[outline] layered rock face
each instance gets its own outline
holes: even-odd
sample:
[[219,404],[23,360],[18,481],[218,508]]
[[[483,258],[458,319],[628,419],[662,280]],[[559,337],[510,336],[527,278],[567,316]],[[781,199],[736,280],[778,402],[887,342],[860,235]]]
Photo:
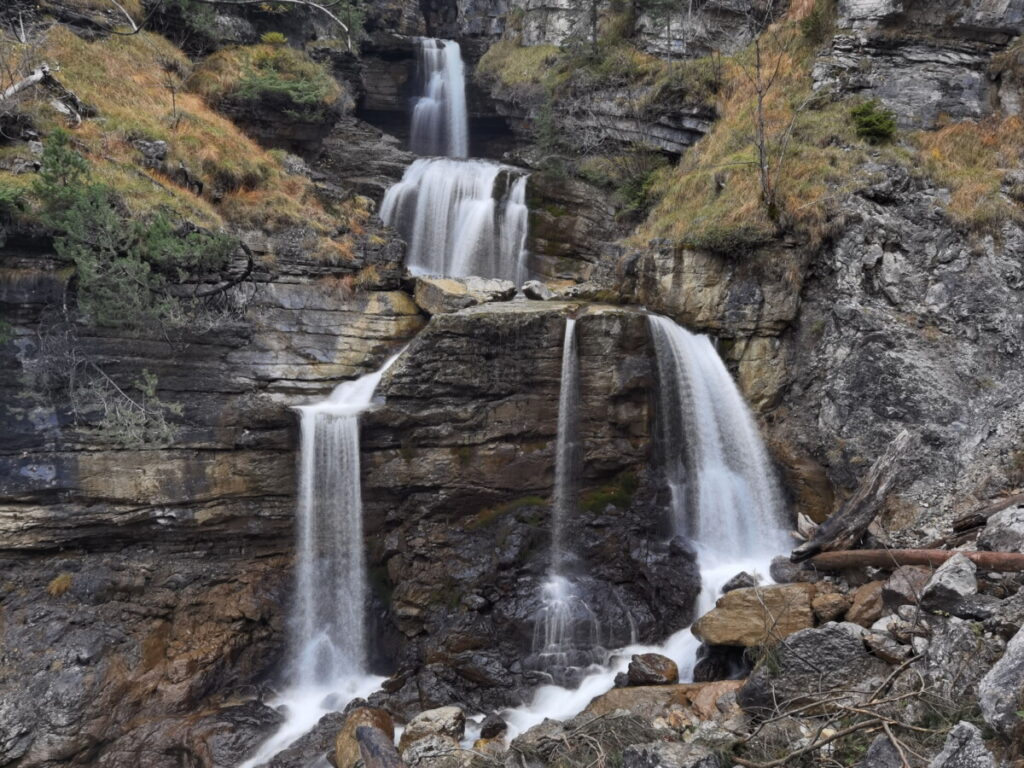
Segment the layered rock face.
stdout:
[[[172,418],[175,440],[164,448],[127,449],[96,432],[95,412],[72,413],[65,390],[40,388],[40,373],[69,362],[52,344],[57,328],[46,303],[65,294],[67,267],[12,237],[2,255],[2,299],[6,316],[15,321],[13,341],[4,346],[0,384],[4,440],[0,450],[0,535],[3,541],[2,644],[0,761],[26,766],[71,762],[94,765],[177,765],[174,752],[205,754],[224,738],[231,763],[277,716],[273,711],[214,711],[236,692],[251,698],[254,684],[276,668],[281,650],[290,577],[294,483],[293,418],[287,406],[323,396],[339,381],[373,369],[394,347],[426,322],[408,294],[394,289],[401,249],[367,245],[354,262],[339,267],[307,255],[301,232],[267,238],[248,236],[253,251],[273,253],[273,265],[234,291],[232,312],[214,316],[209,330],[150,335],[80,328],[75,352],[118,381],[133,381],[143,369],[155,375],[160,399],[182,409]],[[354,289],[354,273],[379,290]]]
[[[544,680],[543,670],[530,669],[530,656],[545,576],[550,564],[550,495],[554,479],[554,452],[565,316],[579,306],[520,301],[475,307],[453,314],[435,316],[387,374],[379,390],[387,404],[363,418],[364,496],[372,567],[377,573],[379,623],[374,631],[398,648],[398,670],[385,705],[402,715],[453,701],[485,712],[523,699],[527,684]],[[642,469],[650,454],[651,353],[644,316],[634,312],[591,306],[577,321],[581,386],[579,437],[583,446],[580,505],[567,524],[582,596],[607,629],[599,642],[609,649],[630,642],[629,626],[640,639],[655,639],[664,626],[685,626],[698,588],[692,556],[667,539],[667,504]]]

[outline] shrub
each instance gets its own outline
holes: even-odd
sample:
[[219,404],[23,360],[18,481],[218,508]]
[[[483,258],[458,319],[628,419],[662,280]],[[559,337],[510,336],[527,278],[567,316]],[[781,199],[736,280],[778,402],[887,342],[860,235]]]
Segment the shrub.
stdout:
[[279,107],[289,116],[297,120],[316,122],[325,119],[341,95],[340,87],[323,66],[311,60],[303,53],[287,47],[263,44],[225,49],[209,57],[196,70],[188,82],[188,86],[215,104],[231,104],[248,105],[263,102]]
[[873,144],[878,144],[893,138],[897,129],[895,114],[875,100],[871,100],[858,105],[849,111],[853,121],[857,135]]
[[275,31],[263,33],[260,39],[263,44],[273,46],[282,46],[287,44],[287,38],[283,33]]
[[835,27],[836,11],[835,0],[815,0],[813,7],[810,11],[800,22],[801,33],[808,42],[815,46],[820,46],[832,36]]
[[46,589],[48,594],[52,597],[58,597],[66,593],[72,586],[73,577],[71,573],[67,572],[62,572],[50,581]]

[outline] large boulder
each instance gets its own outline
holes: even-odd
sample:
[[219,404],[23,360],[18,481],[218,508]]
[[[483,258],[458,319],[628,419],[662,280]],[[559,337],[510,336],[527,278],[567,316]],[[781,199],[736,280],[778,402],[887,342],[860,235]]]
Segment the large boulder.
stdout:
[[1022,722],[1018,713],[1022,708],[1022,692],[1024,692],[1024,630],[1018,632],[1009,642],[1003,655],[981,680],[978,687],[979,704],[986,722],[1000,733],[1007,734]]
[[378,729],[390,739],[394,739],[394,725],[391,715],[384,710],[371,707],[358,707],[349,712],[341,729],[338,733],[335,742],[335,768],[351,768],[361,759],[359,746],[356,740],[356,729],[362,726],[370,726]]
[[852,603],[846,614],[846,620],[868,628],[883,615],[884,607],[882,593],[884,582],[880,581],[872,581],[859,587],[854,593]]
[[732,590],[719,598],[714,608],[695,622],[692,629],[694,635],[706,644],[752,647],[776,642],[795,632],[815,626],[811,602],[817,591],[814,585],[798,583],[747,588]]
[[465,728],[465,717],[463,712],[459,707],[447,706],[433,709],[422,712],[413,718],[404,729],[399,744],[399,750],[403,752],[416,741],[431,736],[438,735],[448,737],[458,742],[464,736]]
[[941,752],[929,763],[929,768],[996,768],[996,763],[994,757],[985,745],[981,732],[975,725],[962,721],[949,732]]
[[846,700],[857,701],[876,689],[888,673],[889,666],[868,652],[864,642],[865,629],[850,622],[824,624],[821,628],[803,630],[790,635],[769,651],[769,659],[759,665],[738,692],[738,701],[744,710],[753,713],[763,713],[839,695]]
[[885,605],[890,609],[903,605],[915,605],[919,603],[922,594],[932,575],[932,571],[928,568],[920,566],[899,566],[884,583],[882,590],[882,598]]
[[449,313],[475,305],[496,301],[506,301],[515,297],[516,287],[511,281],[476,277],[453,278],[449,277],[417,277],[415,283],[414,296],[417,305],[430,315]]
[[977,543],[979,549],[994,551],[1013,552],[1024,551],[1024,504],[1006,509],[992,516],[979,536]]
[[627,670],[629,684],[635,686],[674,684],[678,683],[679,679],[678,667],[674,661],[660,654],[650,653],[646,654],[637,654],[632,657]]
[[674,710],[690,713],[700,720],[712,720],[721,716],[724,703],[742,686],[742,681],[721,681],[717,682],[619,688],[615,688],[591,701],[584,713],[591,716],[607,715],[618,710],[625,710],[642,719],[652,721]]

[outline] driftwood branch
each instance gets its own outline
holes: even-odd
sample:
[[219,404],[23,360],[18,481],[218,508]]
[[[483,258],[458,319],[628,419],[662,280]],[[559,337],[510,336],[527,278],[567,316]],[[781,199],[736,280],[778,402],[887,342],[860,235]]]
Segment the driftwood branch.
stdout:
[[904,429],[890,444],[883,455],[876,460],[854,493],[839,510],[818,527],[812,539],[794,550],[790,558],[792,562],[801,562],[820,552],[849,549],[856,545],[877,515],[896,476],[900,458],[910,445],[912,436]]
[[406,768],[394,744],[379,727],[365,726],[357,726],[355,735],[360,751],[364,768]]
[[44,64],[34,70],[31,74],[19,81],[11,85],[0,94],[0,101],[5,101],[11,99],[19,93],[51,77],[51,70],[48,64]]
[[139,26],[121,3],[116,0],[109,0],[124,16],[127,19],[134,33],[139,31]]
[[904,565],[938,566],[955,555],[962,554],[973,562],[980,568],[987,571],[1024,572],[1024,553],[1009,552],[961,551],[930,549],[876,549],[874,550],[855,550],[821,553],[811,558],[810,563],[819,570],[842,570],[847,568],[866,567],[893,568]]

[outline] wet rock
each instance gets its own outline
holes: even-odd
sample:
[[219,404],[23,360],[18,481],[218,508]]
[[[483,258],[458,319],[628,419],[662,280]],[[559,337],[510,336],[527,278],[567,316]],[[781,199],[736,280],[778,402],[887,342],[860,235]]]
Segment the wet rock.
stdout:
[[720,762],[717,756],[710,753],[708,749],[699,745],[674,742],[657,741],[643,744],[636,744],[626,747],[622,753],[622,768],[719,768]]
[[394,740],[394,724],[391,716],[386,710],[370,707],[359,707],[349,711],[341,728],[337,733],[335,741],[335,768],[352,768],[361,758],[359,747],[356,737],[356,729],[363,726],[368,726],[376,728],[386,735],[389,740]]
[[473,750],[488,756],[497,757],[501,755],[506,751],[507,747],[502,737],[494,738],[480,738],[473,742]]
[[652,685],[675,684],[679,682],[679,673],[676,663],[670,659],[662,655],[654,653],[632,655],[627,672],[630,685],[639,686]]
[[749,713],[763,713],[813,701],[819,692],[843,691],[845,699],[855,701],[871,694],[888,673],[888,665],[869,653],[864,643],[865,628],[849,622],[827,624],[818,628],[799,631],[782,640],[773,650],[773,664],[757,667],[737,694],[738,703]]
[[846,614],[846,620],[868,628],[883,615],[884,605],[882,594],[884,582],[880,581],[873,581],[859,587],[854,593],[851,605]]
[[992,754],[986,747],[980,730],[975,725],[961,720],[949,733],[941,751],[929,764],[929,768],[996,768],[997,764]]
[[998,512],[990,518],[978,538],[977,544],[979,549],[992,551],[1013,552],[1024,551],[1024,506],[1016,506]]
[[463,711],[457,707],[447,706],[425,711],[413,718],[405,727],[399,743],[399,750],[404,753],[408,747],[417,741],[426,737],[437,735],[450,738],[457,742],[463,737],[465,730],[465,717]]
[[240,759],[253,753],[259,744],[273,732],[285,719],[279,712],[261,702],[253,701],[245,704],[224,709],[211,718],[204,718],[202,723],[190,729],[190,743],[202,742],[206,747],[214,764],[218,766],[230,766],[238,763]]
[[813,598],[811,604],[815,617],[819,623],[842,620],[851,605],[850,597],[837,592],[826,592],[817,595]]
[[813,626],[815,621],[810,601],[816,593],[816,586],[807,584],[791,584],[739,589],[731,591],[719,598],[714,609],[697,620],[692,627],[693,634],[708,645],[754,646],[777,641],[795,632]]
[[[323,716],[312,729],[271,759],[266,768],[304,768],[324,759],[331,753],[337,754],[336,749],[337,737],[346,722],[346,717],[343,713],[332,712]],[[233,764],[229,761],[226,765]]]
[[1024,630],[1018,632],[1009,642],[1003,655],[981,680],[978,686],[978,698],[982,713],[987,723],[1001,733],[1007,735],[1022,722],[1018,713],[1024,706],[1022,695],[1024,688]]
[[748,572],[744,571],[737,574],[731,578],[722,586],[721,590],[722,594],[732,591],[736,589],[754,587],[760,583],[760,578]]
[[500,716],[496,714],[491,714],[484,718],[481,724],[480,731],[480,737],[483,739],[495,739],[503,737],[507,730],[508,726],[504,719]]
[[778,556],[772,559],[769,572],[772,580],[780,584],[801,583],[811,583],[819,581],[824,577],[822,573],[804,564],[798,564],[791,562],[788,556]]
[[882,599],[885,606],[890,609],[907,604],[917,605],[925,587],[933,574],[930,569],[920,566],[899,566],[886,581],[882,589]]
[[473,277],[460,278],[418,277],[415,282],[414,296],[417,304],[429,315],[448,313],[479,304],[495,301],[506,301],[512,299],[516,292],[515,285],[510,281]]
[[554,298],[554,294],[543,282],[532,280],[523,284],[522,291],[526,298],[534,300],[546,301]]

